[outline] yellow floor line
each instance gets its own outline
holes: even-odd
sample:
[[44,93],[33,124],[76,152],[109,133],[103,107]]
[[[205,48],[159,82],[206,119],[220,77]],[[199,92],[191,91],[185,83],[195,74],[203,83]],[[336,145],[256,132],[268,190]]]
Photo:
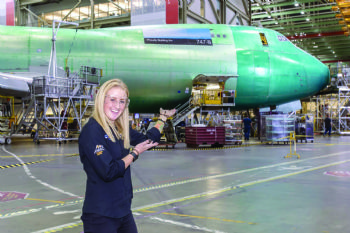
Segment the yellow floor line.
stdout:
[[[34,155],[20,155],[17,157],[23,157],[21,158],[30,157],[28,158],[33,157],[42,157],[57,156],[76,156],[79,154],[75,153],[73,154],[50,154]],[[13,156],[0,156],[0,158],[13,158]]]
[[[188,217],[192,218],[203,219],[214,220],[227,222],[242,223],[246,223],[251,225],[255,225],[258,223],[251,222],[247,222],[238,220],[228,219],[223,219],[212,217],[198,216],[192,215],[180,214],[165,212],[164,212],[161,214],[168,215],[184,217]],[[151,213],[156,213],[156,211],[144,210],[140,211],[142,212]]]
[[66,202],[60,201],[48,200],[42,199],[28,198],[24,199],[27,200],[39,201],[44,202],[50,202],[63,204]]

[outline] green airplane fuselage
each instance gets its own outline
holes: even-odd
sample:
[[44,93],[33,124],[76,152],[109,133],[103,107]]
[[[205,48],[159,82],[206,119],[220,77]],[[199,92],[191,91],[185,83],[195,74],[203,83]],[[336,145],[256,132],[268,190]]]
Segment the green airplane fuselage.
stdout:
[[[220,25],[190,24],[184,25],[166,25],[135,27],[126,27],[90,30],[59,29],[56,42],[57,56],[57,66],[64,70],[66,63],[70,70],[78,72],[81,66],[88,66],[101,68],[103,72],[102,82],[114,78],[121,78],[129,87],[131,103],[130,112],[158,112],[159,107],[171,108],[186,102],[190,97],[193,84],[196,78],[212,79],[228,78],[225,84],[225,90],[236,90],[235,108],[242,109],[261,107],[276,105],[300,99],[315,94],[326,86],[329,81],[329,69],[314,57],[295,46],[281,34],[275,31],[256,27]],[[0,27],[0,72],[26,72],[41,69],[47,71],[51,48],[52,28],[6,27]],[[187,43],[186,37],[197,30],[204,33],[206,37],[191,37],[192,43]],[[177,36],[175,32],[187,30],[184,37]],[[145,35],[151,35],[148,43]],[[150,38],[159,35],[157,40]],[[210,39],[206,36],[210,33]],[[175,40],[170,39],[175,36]]]

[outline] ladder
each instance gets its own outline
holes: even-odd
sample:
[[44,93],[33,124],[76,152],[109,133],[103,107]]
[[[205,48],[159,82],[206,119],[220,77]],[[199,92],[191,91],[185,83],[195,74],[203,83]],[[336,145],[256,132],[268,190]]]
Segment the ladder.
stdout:
[[189,100],[178,108],[175,110],[177,110],[175,115],[174,116],[172,120],[172,125],[175,126],[185,119],[185,118],[191,114],[199,108],[201,107],[199,106],[194,106],[192,103],[192,98],[189,99]]
[[[21,130],[23,134],[30,133],[36,124],[35,104],[35,102],[33,98],[32,97],[27,105],[25,102],[26,100],[23,101],[23,106],[22,113],[18,114],[21,115],[21,116],[16,123],[16,128],[13,134],[17,134],[21,132]],[[43,110],[44,109],[39,110],[41,108],[37,108],[40,112],[38,112],[38,115],[42,114]]]

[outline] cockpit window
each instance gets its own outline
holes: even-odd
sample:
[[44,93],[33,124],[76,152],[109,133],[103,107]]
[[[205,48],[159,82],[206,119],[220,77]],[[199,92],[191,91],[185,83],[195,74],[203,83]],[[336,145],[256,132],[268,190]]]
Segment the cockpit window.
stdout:
[[290,41],[283,35],[277,35],[279,41]]
[[264,33],[259,33],[260,35],[261,41],[263,45],[264,46],[268,46],[268,43]]

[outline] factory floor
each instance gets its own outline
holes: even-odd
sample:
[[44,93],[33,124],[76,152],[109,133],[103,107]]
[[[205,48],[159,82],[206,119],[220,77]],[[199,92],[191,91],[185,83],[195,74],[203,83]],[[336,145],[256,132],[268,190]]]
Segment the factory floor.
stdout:
[[[232,233],[339,233],[350,232],[350,137],[342,136],[316,136],[313,143],[297,143],[295,152],[292,146],[292,152],[301,155],[299,160],[295,154],[290,158],[284,158],[290,151],[290,144],[261,144],[252,139],[241,147],[232,146],[219,149],[209,148],[187,149],[184,143],[177,144],[174,149],[161,149],[145,152],[137,162],[132,165],[134,196],[132,207],[139,233],[156,233],[160,232],[173,233],[201,232]],[[12,145],[0,145],[0,233],[43,233],[48,232],[81,233],[83,228],[80,218],[85,189],[85,175],[78,156],[77,142],[69,142],[61,145],[52,141],[42,141],[39,146],[28,140],[14,139]]]

